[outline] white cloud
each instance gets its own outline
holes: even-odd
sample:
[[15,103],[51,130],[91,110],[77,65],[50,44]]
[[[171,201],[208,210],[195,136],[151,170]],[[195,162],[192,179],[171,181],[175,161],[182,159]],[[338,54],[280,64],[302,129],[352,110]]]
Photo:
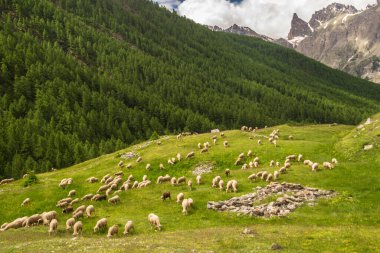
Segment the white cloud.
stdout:
[[374,4],[377,0],[298,0],[243,0],[238,4],[233,4],[225,0],[185,0],[178,5],[178,1],[174,0],[155,0],[166,6],[174,6],[169,4],[174,1],[176,6],[178,6],[177,10],[179,14],[189,18],[200,24],[217,25],[223,28],[227,28],[235,23],[242,26],[248,26],[259,33],[274,37],[285,37],[289,31],[290,27],[290,23],[294,12],[300,17],[308,21],[313,13],[334,2],[338,2],[344,4],[350,4],[359,9],[363,9],[369,4]]

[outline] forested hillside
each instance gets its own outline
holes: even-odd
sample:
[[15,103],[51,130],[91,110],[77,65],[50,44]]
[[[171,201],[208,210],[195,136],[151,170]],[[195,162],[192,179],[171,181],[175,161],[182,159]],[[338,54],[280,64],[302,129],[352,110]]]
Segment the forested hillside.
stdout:
[[366,116],[379,110],[380,87],[368,82],[331,69],[295,52],[257,39],[222,33],[214,33],[147,0],[0,0],[0,177],[19,177],[28,170],[43,172],[52,167],[59,168],[122,148],[131,143],[149,138],[155,130],[160,134],[185,130],[202,132],[214,127],[225,128],[236,128],[243,124],[255,126],[273,125],[288,122],[321,122],[356,123]]

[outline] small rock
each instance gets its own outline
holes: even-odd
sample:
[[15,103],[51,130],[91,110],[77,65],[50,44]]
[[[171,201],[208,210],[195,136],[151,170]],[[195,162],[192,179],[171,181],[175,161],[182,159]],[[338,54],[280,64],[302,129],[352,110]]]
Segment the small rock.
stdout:
[[365,145],[363,149],[366,151],[370,150],[374,147],[373,146],[372,144],[367,144],[369,145]]
[[273,243],[271,246],[271,250],[281,250],[282,248],[282,246],[276,243]]
[[245,228],[242,233],[243,234],[254,234],[254,231],[253,230],[249,228]]

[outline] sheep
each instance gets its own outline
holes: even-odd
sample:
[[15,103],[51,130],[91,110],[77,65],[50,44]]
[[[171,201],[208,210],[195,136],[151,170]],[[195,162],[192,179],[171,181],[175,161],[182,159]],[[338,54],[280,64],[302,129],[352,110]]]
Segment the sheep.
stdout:
[[91,217],[92,215],[95,211],[95,209],[93,205],[89,205],[89,207],[88,205],[85,211],[87,216],[87,217]]
[[257,178],[258,177],[254,174],[250,174],[252,175],[248,176],[248,179],[251,181],[255,181]]
[[303,158],[303,155],[301,154],[299,154],[297,160],[299,162],[301,162]]
[[73,213],[74,214],[81,211],[84,212],[86,210],[86,206],[84,205],[82,205],[77,208],[76,209]]
[[123,234],[126,235],[127,235],[132,231],[130,230],[134,230],[134,226],[133,221],[127,221],[127,223],[125,225]]
[[243,161],[241,160],[243,159],[239,158],[235,161],[234,165],[236,166],[238,165]]
[[124,175],[123,171],[120,171],[114,174],[116,176],[123,176]]
[[10,183],[14,181],[14,178],[9,178],[11,179],[4,179],[0,181],[0,185],[5,184],[6,184]]
[[221,137],[225,137],[225,133],[223,132],[221,132],[220,135]]
[[100,187],[99,188],[97,191],[97,193],[103,192],[107,190],[109,187],[108,185],[104,185]]
[[288,169],[289,167],[290,169],[291,165],[290,163],[286,163],[285,162],[284,167]]
[[120,197],[117,195],[113,196],[112,198],[108,199],[108,203],[112,204],[116,204],[120,202]]
[[89,177],[91,178],[86,179],[86,182],[93,183],[100,181],[98,180],[100,179],[93,177]]
[[201,175],[197,175],[196,179],[197,185],[200,185],[201,183]]
[[138,181],[134,181],[133,186],[132,184],[132,189],[137,188],[139,183]]
[[30,204],[30,198],[26,198],[22,203],[21,206],[24,206]]
[[226,149],[229,145],[228,141],[224,141],[223,144]]
[[289,140],[293,140],[293,136],[291,135],[289,135],[288,138]]
[[192,190],[192,186],[193,186],[192,180],[189,180],[187,183],[188,186],[190,191]]
[[265,171],[261,171],[256,174],[257,178],[261,178],[261,177],[264,172]]
[[158,216],[152,213],[151,212],[148,216],[148,220],[152,227],[153,226],[156,230],[160,230],[159,231],[163,228],[162,227],[160,223],[160,220]]
[[86,200],[90,200],[94,195],[95,194],[87,194],[81,198],[82,201]]
[[240,168],[243,170],[244,170],[248,169],[248,165],[246,164],[242,164],[244,165]]
[[173,163],[171,159],[168,159],[168,164],[170,165],[174,165],[174,161]]
[[142,157],[138,157],[136,160],[137,163],[140,163],[142,161]]
[[142,179],[142,181],[146,181],[148,179],[147,175],[144,175]]
[[172,179],[171,177],[171,184],[174,186],[178,185],[177,184],[177,180],[174,176]]
[[167,173],[166,175],[162,177],[162,182],[169,182],[171,178]]
[[118,234],[118,225],[116,224],[112,226],[111,226],[108,231],[107,238],[111,238],[113,236]]
[[52,219],[49,226],[49,235],[53,234],[51,233],[55,233],[57,232],[58,222],[56,219]]
[[311,166],[312,171],[316,171],[318,168],[318,163],[313,163]]
[[222,180],[220,180],[218,184],[219,186],[219,190],[222,191],[224,186],[224,181]]
[[84,212],[81,210],[80,211],[73,213],[73,218],[77,220],[78,218],[83,217]]
[[112,192],[112,188],[108,188],[106,191],[106,193],[105,193],[108,198],[109,194],[110,196]]
[[73,208],[70,204],[70,206],[68,206],[62,210],[62,213],[67,213],[65,214],[72,213],[73,212]]
[[51,220],[56,218],[57,216],[57,215],[56,211],[48,211],[50,212],[45,212],[41,214],[44,226],[45,225],[49,225],[49,224]]
[[157,179],[156,184],[159,184],[163,182],[163,176],[159,176]]
[[105,184],[108,184],[112,182],[113,181],[113,177],[109,177],[105,182]]
[[186,182],[186,180],[185,176],[181,176],[183,177],[178,178],[177,183],[178,184],[185,182]]
[[68,197],[72,197],[72,196],[76,195],[76,190],[72,190],[68,193]]
[[108,222],[106,218],[101,218],[103,219],[98,220],[96,224],[93,229],[94,233],[103,229],[106,229],[107,227],[107,222]]
[[70,205],[73,205],[80,202],[80,199],[78,198],[76,198],[70,202]]
[[247,156],[250,157],[253,155],[252,149],[251,151],[250,149],[247,153]]
[[1,225],[0,229],[4,229],[9,223],[5,223]]
[[202,149],[203,148],[201,143],[198,143],[197,147],[198,145],[198,149]]
[[266,181],[268,182],[273,180],[273,175],[272,174],[268,174]]
[[216,143],[217,139],[215,139],[217,138],[213,139],[213,144],[216,145]]
[[161,196],[161,200],[165,201],[167,198],[171,199],[171,195],[170,192],[164,192]]
[[107,198],[107,196],[106,195],[102,195],[98,194],[96,195],[91,199],[95,201],[100,201],[108,199]]
[[203,153],[208,152],[208,147],[204,147],[204,148],[200,150],[200,153]]
[[273,177],[274,178],[272,179],[276,181],[279,177],[279,172],[278,171],[274,171]]
[[148,172],[151,168],[151,164],[147,164],[146,166],[146,170],[148,170]]
[[303,161],[304,165],[310,165],[308,164],[312,161],[308,160],[305,160]]
[[256,160],[253,164],[253,167],[258,168],[259,166],[259,164]]
[[132,164],[130,162],[126,167],[127,169],[131,169],[132,168]]
[[189,199],[184,199],[182,202],[182,210],[183,208],[182,213],[185,215],[187,215],[190,208],[192,204],[192,201],[189,201]]
[[269,165],[270,167],[274,167],[275,161],[273,160],[271,160]]
[[237,192],[237,186],[238,184],[236,180],[229,180],[227,183],[226,188],[226,192],[230,192],[233,189],[234,192]]
[[337,159],[335,158],[333,158],[331,162],[332,164],[337,165],[338,163]]
[[179,153],[178,152],[176,156],[178,161],[181,161],[181,154]]
[[108,173],[107,175],[103,176],[102,181],[101,179],[101,183],[103,183],[103,185],[110,176]]
[[260,139],[257,141],[258,145],[262,145],[260,144],[262,143]]
[[186,156],[186,159],[190,159],[190,158],[194,157],[195,153],[192,151],[193,152],[189,152]]
[[259,163],[260,159],[259,157],[255,157],[253,161],[255,164],[255,162]]
[[22,178],[24,179],[30,176],[28,175],[30,174],[24,174]]
[[73,218],[69,218],[66,222],[66,230],[68,231],[72,230],[75,223],[75,219]]
[[254,163],[252,161],[250,162],[249,162],[248,166],[249,164],[249,168],[253,168],[254,167]]
[[285,158],[290,160],[294,160],[298,157],[295,155],[289,155]]
[[266,180],[268,176],[268,174],[265,170],[265,173],[264,171],[261,177],[262,180]]
[[174,165],[176,163],[176,159],[177,158],[173,157],[172,156],[171,161]]
[[234,192],[237,192],[238,188],[237,189],[238,185],[238,182],[236,180],[232,180],[232,187]]
[[176,202],[179,203],[184,199],[184,195],[182,192],[178,194],[176,198]]
[[1,231],[5,231],[12,228],[15,229],[22,227],[23,224],[28,217],[26,216],[24,217],[15,219],[15,220],[9,223],[3,224],[0,230]]
[[212,181],[212,187],[215,188],[221,179],[221,177],[220,176],[216,176]]
[[280,162],[276,162],[276,166],[279,167],[280,167]]
[[26,227],[31,227],[29,226],[37,225],[42,219],[42,218],[41,214],[35,214],[29,217],[24,221],[22,225]]
[[225,172],[226,177],[229,177],[230,175],[230,170],[228,169],[226,169]]
[[179,133],[176,137],[178,141],[182,136],[181,132],[180,135]]
[[74,224],[73,229],[73,234],[71,234],[75,237],[79,235],[79,233],[81,233],[82,232],[83,224],[81,221],[78,221]]
[[333,164],[329,162],[323,162],[323,167],[326,169],[331,169],[329,170],[333,169]]
[[159,168],[160,170],[164,170],[165,168],[163,164],[161,163],[160,162]]

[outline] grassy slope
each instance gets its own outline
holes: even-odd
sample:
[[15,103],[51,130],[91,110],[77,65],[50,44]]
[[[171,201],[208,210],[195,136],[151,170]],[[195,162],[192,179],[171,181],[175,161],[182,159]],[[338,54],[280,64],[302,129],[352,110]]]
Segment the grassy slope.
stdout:
[[[285,251],[294,252],[349,252],[353,251],[372,252],[380,250],[377,242],[380,241],[379,216],[380,182],[379,159],[368,159],[369,155],[375,158],[378,153],[378,147],[366,154],[366,159],[348,159],[343,147],[342,140],[355,142],[354,138],[349,138],[353,127],[341,125],[332,127],[326,125],[294,127],[285,125],[279,126],[281,137],[277,148],[264,141],[262,146],[257,146],[257,136],[252,141],[248,137],[253,134],[236,131],[227,131],[226,137],[232,147],[224,149],[221,141],[210,149],[210,153],[201,155],[195,147],[198,142],[211,141],[212,134],[205,134],[187,137],[180,141],[172,136],[163,139],[161,147],[153,144],[143,148],[139,145],[74,166],[64,170],[39,175],[40,183],[24,189],[21,180],[0,188],[1,209],[0,214],[0,224],[22,216],[53,209],[60,211],[55,206],[56,201],[66,196],[71,189],[76,189],[78,197],[95,192],[99,185],[85,183],[85,179],[91,176],[101,177],[106,174],[117,172],[118,155],[129,150],[136,150],[143,158],[143,162],[129,171],[125,172],[126,176],[132,173],[139,182],[145,173],[153,181],[160,175],[166,173],[178,177],[183,175],[194,178],[191,173],[194,166],[202,161],[214,161],[216,167],[213,173],[204,175],[202,179],[205,183],[189,192],[186,186],[173,187],[167,184],[161,185],[154,184],[144,189],[132,190],[121,194],[122,203],[114,207],[105,202],[95,203],[96,213],[95,218],[83,218],[84,226],[83,237],[76,240],[70,240],[71,236],[64,232],[64,222],[70,216],[59,214],[59,234],[52,238],[47,237],[47,227],[24,228],[0,233],[0,248],[2,252],[22,250],[34,252],[43,245],[47,245],[47,251],[63,252],[69,247],[77,247],[85,251],[95,250],[100,252],[109,250],[108,246],[113,245],[113,251],[178,251],[186,252],[191,250],[238,251],[266,251],[274,241],[285,247]],[[315,207],[303,206],[286,218],[275,218],[267,220],[261,218],[241,217],[237,218],[234,214],[220,213],[205,209],[208,200],[221,200],[251,192],[252,187],[266,184],[261,182],[250,184],[246,178],[253,171],[263,170],[274,171],[268,165],[271,159],[283,161],[286,155],[302,153],[304,157],[321,163],[336,156],[341,163],[333,170],[313,173],[303,165],[295,164],[289,172],[281,177],[280,181],[293,182],[326,189],[333,189],[340,193],[337,198],[330,200],[320,200]],[[104,235],[92,235],[92,228],[99,217],[107,217],[110,224],[118,224],[122,226],[129,218],[135,222],[136,232],[132,237],[106,240]],[[216,175],[222,175],[225,168],[232,168],[232,178],[239,180],[239,192],[227,194],[211,188],[210,181]],[[174,198],[179,191],[195,200],[195,207],[186,218],[182,215],[180,206],[173,201],[162,202],[159,195],[166,190],[170,190]],[[251,148],[261,159],[261,168],[245,171],[232,165],[238,154]],[[180,151],[183,155],[192,150],[197,151],[195,159],[182,161],[172,167],[166,166],[166,171],[158,171],[159,162],[166,163],[167,159]],[[147,222],[147,215],[152,211],[160,216],[165,231],[159,233],[154,233]],[[66,177],[72,177],[75,182],[67,189],[63,190],[58,187],[59,180]],[[244,227],[250,227],[258,233],[253,236],[244,236],[240,234]],[[20,203],[27,197],[32,198],[32,205],[20,209]],[[268,135],[273,129],[259,130],[258,135]],[[145,166],[149,161],[154,169],[149,172],[145,171]],[[287,135],[293,135],[295,140],[286,140]],[[23,242],[14,242],[23,237]]]

